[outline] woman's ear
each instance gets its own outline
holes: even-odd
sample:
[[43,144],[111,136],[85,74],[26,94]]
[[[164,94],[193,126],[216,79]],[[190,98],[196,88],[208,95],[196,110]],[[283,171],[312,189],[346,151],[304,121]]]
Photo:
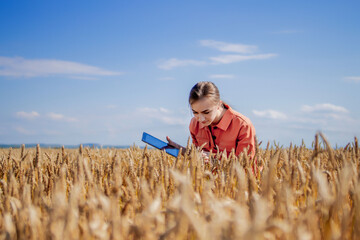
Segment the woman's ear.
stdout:
[[220,100],[219,103],[218,107],[219,109],[222,108],[223,104],[222,100]]

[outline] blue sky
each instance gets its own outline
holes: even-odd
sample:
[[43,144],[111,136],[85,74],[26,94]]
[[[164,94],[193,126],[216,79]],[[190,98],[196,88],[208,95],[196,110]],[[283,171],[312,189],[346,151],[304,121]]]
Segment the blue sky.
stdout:
[[287,147],[291,142],[300,145],[302,138],[309,146],[318,130],[322,130],[333,144],[344,145],[360,134],[359,90],[360,86],[360,18],[359,1],[142,1],[0,1],[0,143],[42,143],[75,144],[90,142],[119,145],[143,145],[140,140],[143,130],[164,140],[167,134],[175,141],[185,145],[189,136],[188,125],[192,116],[187,100],[190,89],[197,81],[212,81],[218,86],[222,98],[236,110],[250,118],[256,129],[259,141],[275,141]]

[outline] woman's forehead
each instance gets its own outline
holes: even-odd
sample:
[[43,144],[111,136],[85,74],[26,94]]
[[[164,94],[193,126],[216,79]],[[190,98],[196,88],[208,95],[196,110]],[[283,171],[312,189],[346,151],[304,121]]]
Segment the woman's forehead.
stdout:
[[197,112],[201,112],[212,108],[216,106],[216,105],[212,99],[206,97],[201,99],[200,99],[191,104],[192,111],[193,110]]

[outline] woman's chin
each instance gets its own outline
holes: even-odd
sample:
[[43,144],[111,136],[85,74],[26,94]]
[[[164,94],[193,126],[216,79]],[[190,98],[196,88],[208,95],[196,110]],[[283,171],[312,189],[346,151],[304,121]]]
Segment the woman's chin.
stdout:
[[210,122],[206,121],[205,122],[201,122],[201,124],[205,126],[209,126],[210,124]]

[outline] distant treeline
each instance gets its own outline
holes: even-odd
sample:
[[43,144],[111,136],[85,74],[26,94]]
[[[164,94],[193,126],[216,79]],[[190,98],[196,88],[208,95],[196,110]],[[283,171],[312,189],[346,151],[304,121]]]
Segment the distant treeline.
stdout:
[[[103,145],[95,143],[84,143],[86,144],[81,144],[83,147],[96,148],[128,148],[131,146],[129,145]],[[41,148],[62,148],[63,145],[65,148],[72,149],[79,148],[80,144],[77,145],[70,145],[52,144],[39,144]],[[21,145],[23,144],[0,144],[0,148],[21,148]],[[31,144],[24,144],[26,148],[34,148],[38,145],[33,143]]]

